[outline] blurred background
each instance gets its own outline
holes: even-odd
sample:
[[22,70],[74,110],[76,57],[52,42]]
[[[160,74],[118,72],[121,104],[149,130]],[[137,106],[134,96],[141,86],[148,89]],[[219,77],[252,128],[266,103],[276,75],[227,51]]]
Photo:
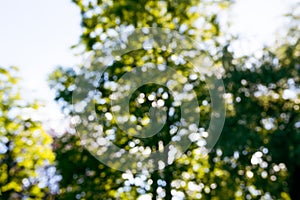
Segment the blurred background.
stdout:
[[[133,0],[121,1],[107,0],[39,1],[35,0],[25,1],[11,1],[1,2],[0,11],[0,88],[1,105],[0,110],[0,199],[267,199],[300,199],[300,193],[297,189],[300,184],[300,91],[299,84],[300,78],[299,1],[257,0],[216,1],[202,0],[168,0],[164,1]],[[198,140],[191,139],[192,145],[176,161],[159,170],[143,169],[139,171],[129,169],[125,172],[112,169],[101,163],[85,149],[74,128],[75,118],[69,114],[73,113],[72,94],[76,88],[75,79],[77,75],[90,73],[97,76],[97,70],[84,65],[86,55],[95,52],[107,52],[114,46],[109,46],[126,28],[135,29],[143,27],[161,27],[176,30],[181,34],[207,46],[206,52],[213,58],[214,64],[222,73],[225,89],[226,119],[222,134],[218,142],[208,155],[204,155],[199,152],[202,146]],[[168,114],[166,123],[157,136],[144,141],[118,130],[115,120],[107,117],[111,110],[109,97],[114,92],[113,88],[100,86],[96,87],[101,93],[101,99],[96,104],[97,115],[107,120],[102,129],[105,137],[110,138],[116,145],[129,151],[137,147],[142,151],[158,152],[161,144],[166,144],[174,139],[177,133],[176,125],[180,117],[178,107],[172,104],[172,96],[167,89],[151,85],[139,89],[134,96],[143,100],[131,110],[130,116],[134,116],[142,127],[147,126],[147,113],[153,102],[164,101],[163,108],[169,111],[173,109],[173,114]],[[175,67],[180,73],[187,74],[189,81],[197,95],[200,111],[201,121],[197,126],[200,134],[205,139],[211,108],[211,101],[199,74],[195,77],[188,71],[189,65],[172,60],[172,46],[169,51],[158,51],[150,52],[146,49],[122,57],[119,62],[102,64],[109,67],[107,78],[101,79],[103,84],[117,82],[114,76],[120,77],[126,70],[151,63],[157,66],[161,64]],[[156,96],[152,100],[149,95]],[[166,98],[161,94],[168,94]]]

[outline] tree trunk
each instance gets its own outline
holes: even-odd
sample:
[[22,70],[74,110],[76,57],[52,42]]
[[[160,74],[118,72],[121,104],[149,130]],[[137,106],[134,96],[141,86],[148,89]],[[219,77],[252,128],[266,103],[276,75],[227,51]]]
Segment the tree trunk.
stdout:
[[165,192],[166,193],[165,200],[170,200],[172,199],[171,188],[172,190],[171,185],[171,184],[173,177],[173,172],[171,170],[172,165],[168,166],[167,166],[164,171],[165,181],[166,181]]
[[158,184],[157,182],[159,178],[158,170],[156,170],[152,173],[151,178],[153,182],[152,185],[152,200],[156,200],[157,198],[157,192]]
[[300,166],[295,166],[293,172],[291,172],[290,183],[290,196],[292,200],[300,200]]

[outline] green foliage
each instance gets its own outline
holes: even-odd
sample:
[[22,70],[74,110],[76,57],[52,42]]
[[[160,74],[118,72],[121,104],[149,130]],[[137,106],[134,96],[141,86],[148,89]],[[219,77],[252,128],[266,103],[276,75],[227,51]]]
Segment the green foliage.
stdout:
[[112,30],[117,30],[123,26],[127,26],[132,25],[136,28],[151,27],[156,27],[167,28],[175,30],[180,30],[180,33],[188,35],[192,37],[200,33],[203,40],[210,39],[215,35],[220,34],[220,29],[218,25],[217,12],[228,5],[229,1],[218,2],[214,3],[203,1],[200,2],[196,0],[171,0],[161,1],[155,0],[151,1],[147,0],[120,0],[87,1],[79,0],[73,0],[79,7],[81,11],[83,32],[81,36],[82,42],[87,51],[94,49],[97,44],[103,45],[104,42],[112,36],[108,32]]
[[[189,62],[178,63],[172,58],[176,45],[167,46],[164,51],[158,43],[153,49],[142,48],[123,55],[115,62],[103,59],[118,45],[116,39],[122,35],[122,31],[145,27],[163,27],[178,31],[184,38],[189,37],[210,46],[206,50],[213,59],[217,69],[224,69],[223,77],[226,89],[225,94],[227,117],[221,138],[214,149],[207,155],[203,155],[201,143],[195,140],[179,159],[162,170],[137,171],[132,169],[124,173],[116,172],[100,163],[80,146],[79,138],[74,135],[66,135],[56,140],[58,168],[63,177],[61,195],[65,199],[75,198],[86,199],[135,199],[147,194],[154,199],[170,199],[174,197],[184,199],[299,199],[299,193],[296,188],[299,178],[299,140],[299,95],[293,98],[288,98],[284,95],[292,88],[299,89],[299,52],[300,46],[294,28],[290,36],[292,40],[273,51],[265,48],[262,56],[258,58],[251,56],[237,59],[230,50],[230,44],[220,44],[219,40],[223,34],[219,25],[218,10],[225,7],[228,2],[210,3],[206,1],[122,1],[104,0],[102,1],[74,1],[81,9],[83,31],[79,47],[83,47],[83,54],[94,52],[92,64],[80,66],[77,70],[77,75],[85,78],[88,82],[98,76],[97,86],[101,99],[95,102],[97,117],[105,122],[101,128],[107,138],[112,136],[113,143],[119,147],[129,151],[135,148],[156,152],[175,138],[177,125],[180,119],[180,105],[173,105],[174,98],[168,88],[152,84],[138,88],[132,95],[130,101],[130,114],[142,128],[146,128],[150,108],[154,101],[146,97],[153,94],[156,100],[164,100],[163,108],[167,111],[174,110],[173,114],[167,116],[166,123],[156,136],[144,139],[135,137],[135,132],[131,130],[125,132],[119,129],[115,117],[105,117],[113,111],[109,99],[116,89],[111,85],[116,84],[118,88],[124,87],[128,82],[117,85],[118,79],[127,72],[148,65],[155,66],[164,65],[172,67],[185,77],[190,77],[192,67]],[[69,69],[58,68],[50,77],[51,85],[57,92],[56,98],[68,112],[72,111],[71,98],[76,87],[75,72]],[[201,121],[197,126],[205,136],[210,118],[211,104],[209,93],[201,76],[197,73],[197,78],[190,78],[185,82],[180,78],[176,78],[175,85],[182,82],[191,84],[199,102]],[[162,39],[168,41],[172,41],[172,36]],[[150,38],[145,37],[135,45]],[[195,57],[198,57],[201,52],[197,52]],[[140,97],[144,100],[137,103]],[[87,134],[93,129],[86,130]]]
[[63,135],[63,136],[55,138],[54,145],[56,154],[56,158],[58,162],[57,167],[60,171],[62,176],[62,179],[60,183],[60,189],[61,193],[58,199],[116,199],[117,195],[117,189],[121,187],[124,181],[121,178],[121,172],[113,170],[106,166],[101,163],[88,152],[81,144],[78,137],[76,135],[68,134]]
[[[289,198],[287,194],[289,192],[292,199],[300,199],[300,194],[297,190],[299,177],[299,143],[300,139],[299,122],[300,118],[299,109],[300,100],[299,95],[299,75],[300,71],[299,64],[299,39],[294,36],[295,32],[294,28],[288,36],[292,40],[288,40],[278,48],[272,51],[268,49],[264,49],[260,58],[246,57],[245,59],[235,58],[228,52],[228,48],[224,49],[224,54],[228,58],[222,62],[226,69],[225,80],[226,90],[228,97],[228,101],[232,106],[232,112],[227,118],[223,133],[219,142],[219,146],[223,152],[223,159],[227,158],[237,152],[240,158],[233,168],[238,168],[243,166],[243,172],[236,174],[237,178],[241,179],[248,170],[252,170],[254,175],[252,179],[256,189],[268,191],[273,199],[282,199]],[[246,187],[243,192],[243,196],[250,192]],[[255,195],[254,198],[260,198],[260,195]],[[294,94],[288,97],[287,93]]]
[[[212,42],[215,47],[219,45],[216,39],[220,34],[220,28],[218,22],[217,14],[228,2],[218,3],[201,2],[190,0],[187,1],[73,1],[81,8],[83,32],[81,38],[81,43],[84,47],[86,52],[92,51],[101,58],[102,54],[110,50],[110,44],[115,42],[116,34],[120,36],[125,29],[148,27],[161,27],[176,30],[184,36],[202,41]],[[59,147],[57,151],[58,167],[63,177],[75,176],[75,178],[63,178],[61,195],[66,198],[78,195],[82,198],[91,198],[95,193],[95,188],[99,187],[97,197],[102,199],[111,198],[116,195],[123,199],[135,199],[134,196],[150,193],[154,199],[165,196],[166,199],[171,199],[172,182],[181,179],[182,173],[189,168],[183,164],[175,163],[163,170],[159,171],[138,172],[134,170],[125,173],[131,174],[135,179],[124,179],[121,173],[111,173],[110,169],[100,164],[92,157],[84,150],[79,150],[79,144],[75,144],[76,136],[66,136],[56,141]],[[172,104],[174,98],[168,89],[155,84],[139,88],[132,96],[130,100],[131,104],[130,114],[136,118],[139,126],[146,127],[150,108],[154,101],[145,99],[143,104],[135,104],[141,93],[146,97],[155,94],[156,101],[163,100],[164,104],[163,109],[168,111],[174,110],[173,114],[167,116],[166,123],[157,135],[151,138],[139,139],[134,136],[134,132],[124,132],[117,128],[116,120],[107,120],[102,128],[104,132],[114,132],[114,144],[129,151],[135,146],[145,149],[149,149],[153,152],[158,152],[161,144],[167,145],[176,134],[170,134],[178,125],[180,118],[180,106]],[[106,103],[96,102],[95,106],[98,118],[104,119],[107,113],[112,112],[109,100],[113,90],[105,85],[110,82],[114,82],[125,73],[148,64],[163,65],[174,68],[183,76],[188,77],[193,67],[189,62],[179,63],[173,59],[172,54],[176,48],[176,40],[164,50],[155,49],[151,50],[143,49],[124,54],[118,62],[110,63],[97,63],[99,60],[93,60],[90,68],[84,66],[80,67],[77,74],[85,76],[91,80],[99,74],[99,66],[110,67],[105,71],[107,78],[101,76],[98,89]],[[72,70],[59,68],[50,76],[50,84],[57,92],[56,99],[60,102],[64,109],[72,110],[70,103],[72,91],[77,90]],[[200,95],[197,97],[203,110],[200,114],[202,118],[201,125],[203,132],[207,127],[209,118],[210,102],[208,91],[203,80],[188,79],[188,82],[174,76],[173,79],[178,83],[191,84]],[[75,172],[71,171],[66,158],[71,158]],[[92,166],[95,176],[87,177],[85,171],[90,170]],[[187,154],[200,147],[195,142]],[[99,178],[99,174],[104,174],[101,183],[95,184]],[[169,36],[161,39],[172,42],[173,38]],[[133,180],[142,179],[144,183],[140,185]],[[178,192],[185,192],[186,188],[178,188]],[[137,41],[137,44],[147,40],[147,36],[141,41]],[[187,194],[186,198],[193,198],[193,195]],[[70,150],[65,152],[64,146],[67,146]],[[202,101],[208,102],[203,106]],[[73,162],[80,162],[82,165],[77,164]],[[163,94],[168,97],[161,98]],[[97,169],[98,165],[103,167]],[[165,194],[158,191],[163,190]],[[79,179],[82,183],[78,184]]]
[[[20,99],[19,91],[17,86],[18,78],[16,78],[17,68],[14,67],[7,69],[0,67],[0,98],[1,102],[0,107],[0,188],[0,199],[45,199],[50,198],[52,192],[51,187],[58,187],[54,181],[50,187],[49,181],[54,174],[47,173],[47,169],[51,170],[55,169],[52,165],[55,158],[51,148],[52,139],[42,128],[40,123],[32,121],[27,115],[37,107],[36,105],[28,105],[24,106],[24,102]],[[39,178],[43,173],[44,179]]]

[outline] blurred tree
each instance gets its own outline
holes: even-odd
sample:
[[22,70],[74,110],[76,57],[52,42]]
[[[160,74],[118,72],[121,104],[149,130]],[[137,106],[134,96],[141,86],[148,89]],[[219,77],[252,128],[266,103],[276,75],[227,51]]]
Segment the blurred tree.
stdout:
[[[121,172],[113,170],[101,163],[86,150],[80,143],[79,138],[75,135],[69,134],[65,134],[60,137],[56,137],[54,142],[55,146],[56,157],[58,161],[57,167],[60,171],[62,176],[62,180],[60,183],[61,196],[60,194],[59,199],[115,199],[117,196],[117,190],[122,186],[124,181],[121,178]],[[133,199],[134,195],[135,194],[131,194]]]
[[1,101],[0,108],[0,199],[52,199],[53,195],[58,191],[58,183],[59,178],[55,173],[55,167],[52,165],[55,158],[51,148],[52,138],[43,129],[40,123],[31,120],[30,115],[37,107],[37,105],[24,105],[24,101],[21,100],[17,83],[18,79],[16,75],[17,68],[13,67],[7,69],[0,67],[0,97]]
[[[191,0],[185,1],[74,1],[81,9],[83,32],[81,36],[81,42],[77,47],[83,47],[83,55],[93,51],[96,55],[90,67],[82,66],[75,70],[59,68],[50,76],[50,84],[57,92],[56,100],[61,104],[66,114],[72,111],[72,91],[76,90],[75,77],[79,75],[87,76],[86,80],[92,80],[99,75],[100,71],[108,67],[105,72],[107,77],[102,76],[98,83],[98,88],[101,94],[101,100],[95,103],[97,117],[105,121],[102,128],[106,138],[112,137],[108,134],[113,134],[113,144],[130,152],[139,147],[143,151],[159,152],[159,147],[177,139],[176,135],[180,126],[180,105],[173,104],[174,98],[168,88],[153,83],[139,88],[132,94],[130,112],[129,116],[135,117],[138,126],[147,127],[147,121],[149,117],[149,108],[158,101],[163,102],[161,109],[167,111],[166,123],[155,137],[142,139],[135,137],[133,132],[125,132],[119,129],[115,120],[105,120],[112,111],[109,100],[113,92],[113,88],[107,85],[117,81],[123,74],[146,65],[163,66],[172,67],[185,77],[190,77],[186,82],[178,76],[170,77],[177,82],[182,82],[187,86],[191,86],[201,95],[197,97],[203,111],[197,114],[202,116],[201,124],[197,124],[203,133],[208,127],[210,104],[210,100],[204,80],[192,75],[193,66],[185,61],[179,62],[172,55],[181,40],[173,40],[174,35],[167,36],[161,35],[161,40],[171,41],[164,51],[160,49],[149,50],[143,47],[138,50],[122,55],[119,61],[110,63],[110,58],[104,55],[109,53],[118,44],[117,37],[129,37],[122,33],[139,28],[148,27],[168,28],[176,31],[184,36],[203,42],[207,45],[206,52],[210,48],[215,50],[211,56],[217,56],[216,49],[221,50],[218,38],[222,35],[217,14],[229,5],[229,1],[213,2]],[[63,177],[71,177],[72,172],[77,177],[73,180],[68,178],[62,182],[63,187],[62,192],[63,196],[80,194],[80,198],[93,198],[89,195],[98,195],[103,198],[114,198],[108,194],[117,189],[119,197],[126,199],[135,198],[131,193],[127,196],[126,191],[133,191],[137,196],[149,194],[154,199],[171,199],[184,191],[186,198],[196,198],[200,191],[193,194],[185,193],[186,188],[175,188],[173,182],[181,179],[182,175],[187,168],[184,164],[175,162],[163,170],[157,171],[153,169],[148,171],[134,170],[135,166],[124,174],[112,173],[110,169],[99,164],[100,168],[95,167],[95,176],[87,177],[85,171],[91,168],[90,164],[97,161],[82,150],[78,151],[79,147],[74,143],[76,136],[63,136],[64,138],[56,140],[57,146],[62,147],[57,149],[58,166]],[[73,161],[85,160],[73,165],[74,171],[70,171],[67,160],[63,150],[69,140],[68,155]],[[195,141],[186,152],[186,161],[194,149],[197,154],[201,153],[195,149],[201,148],[202,143]],[[101,181],[102,186],[94,184],[98,178],[98,174],[103,174]],[[94,154],[98,153],[98,148],[91,149],[92,145],[88,145],[89,150]],[[150,38],[146,35],[141,41],[137,41],[137,45],[141,44]],[[160,162],[167,166],[168,157]],[[158,162],[155,160],[153,168],[158,168]],[[76,182],[77,178],[83,182],[79,186]],[[201,166],[198,173],[202,173],[204,169]],[[92,133],[92,129],[86,130],[87,134]],[[130,153],[131,157],[138,157],[134,153]],[[120,165],[128,160],[120,160]],[[132,84],[125,81],[123,85]],[[138,99],[144,103],[137,104]],[[78,173],[75,168],[82,169]],[[81,156],[75,155],[82,151]],[[109,188],[103,187],[110,184]],[[196,58],[200,52],[196,52]],[[154,98],[148,98],[152,94]],[[101,59],[105,60],[101,64]],[[188,132],[192,131],[187,128]]]
[[[300,102],[299,93],[299,76],[300,72],[299,61],[300,56],[299,52],[300,46],[298,21],[295,13],[292,13],[291,23],[297,25],[288,27],[289,31],[276,47],[266,48],[260,52],[256,52],[255,56],[247,56],[244,58],[235,58],[233,52],[229,53],[230,47],[224,49],[223,65],[226,69],[225,82],[228,101],[232,110],[228,113],[225,126],[218,145],[221,150],[223,162],[229,161],[229,171],[237,173],[231,173],[233,179],[245,186],[238,190],[239,194],[242,198],[288,199],[290,198],[294,200],[300,199],[299,184],[299,152],[300,133],[299,129],[300,117],[299,106]],[[232,163],[232,156],[240,159]],[[256,186],[254,188],[246,187],[248,184]]]
[[[135,166],[124,173],[118,173],[100,163],[79,145],[79,139],[74,135],[66,135],[56,140],[58,159],[58,167],[63,177],[67,177],[62,183],[62,196],[83,199],[112,198],[131,199],[151,197],[153,199],[223,199],[291,199],[299,199],[296,188],[297,183],[299,147],[299,97],[290,98],[285,95],[299,87],[299,42],[288,43],[274,52],[266,48],[261,57],[236,58],[229,44],[221,43],[225,36],[220,27],[218,12],[228,6],[228,1],[216,2],[200,1],[113,1],[74,1],[81,9],[83,31],[79,47],[83,50],[82,54],[93,53],[92,62],[81,66],[74,70],[59,68],[50,76],[50,84],[57,92],[56,99],[67,114],[73,111],[72,94],[78,89],[75,80],[76,76],[83,77],[92,85],[96,85],[99,93],[99,99],[95,100],[95,110],[101,126],[102,136],[117,146],[131,152],[134,158],[139,152],[157,152],[164,146],[177,138],[181,114],[179,105],[174,104],[174,97],[169,89],[156,84],[150,84],[137,88],[130,98],[130,112],[127,117],[136,122],[142,129],[147,127],[150,113],[149,108],[163,101],[161,109],[167,111],[166,122],[157,135],[149,138],[137,138],[133,130],[125,132],[118,127],[117,120],[112,114],[114,107],[109,103],[113,94],[132,80],[118,84],[119,79],[127,72],[142,68],[146,65],[155,67],[170,66],[187,78],[187,82],[179,76],[173,79],[176,86],[182,82],[196,92],[200,110],[201,121],[197,125],[201,137],[189,138],[192,143],[180,158],[164,168],[158,165],[167,165],[168,157],[160,162],[154,162],[160,170],[137,171]],[[108,56],[119,44],[117,38],[127,37],[124,32],[145,27],[161,27],[178,31],[183,37],[182,41],[188,37],[207,45],[205,49],[214,61],[215,66],[220,69],[225,68],[223,76],[226,89],[225,99],[227,103],[227,119],[221,138],[213,151],[207,155],[202,155],[202,147],[206,138],[211,108],[209,93],[200,73],[193,76],[191,63],[174,59],[173,54],[179,44],[172,41],[172,33],[169,38],[162,34],[162,40],[170,41],[170,46],[159,46],[159,43],[152,43],[153,49],[143,46],[139,49],[120,56],[116,61],[112,62],[113,58]],[[97,157],[101,141],[93,147],[87,141],[81,141]],[[103,152],[100,156],[113,158],[113,153]],[[92,116],[87,119],[81,119],[82,125],[93,120]],[[142,44],[150,38],[145,36],[136,45]],[[80,135],[94,133],[92,127]],[[125,164],[128,160],[120,158],[119,164]],[[72,171],[68,166],[72,162]],[[97,79],[97,84],[90,83]],[[200,56],[198,51],[194,57]],[[79,119],[74,117],[73,123]],[[91,171],[92,176],[87,175]]]

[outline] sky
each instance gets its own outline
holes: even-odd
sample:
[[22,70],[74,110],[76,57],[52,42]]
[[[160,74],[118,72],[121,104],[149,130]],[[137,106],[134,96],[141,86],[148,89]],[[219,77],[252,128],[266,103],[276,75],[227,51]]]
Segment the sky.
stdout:
[[52,99],[54,98],[54,92],[49,89],[47,81],[48,74],[57,66],[72,66],[80,62],[79,58],[75,57],[70,47],[78,42],[81,30],[80,25],[80,10],[69,0],[10,0],[8,1],[0,0],[0,66],[18,66],[19,72],[22,95],[25,99],[30,100],[37,99],[44,104],[35,116],[44,121],[47,126],[58,127],[63,122],[65,117],[61,115],[58,107]]
[[272,45],[278,37],[283,35],[287,29],[282,27],[287,27],[289,22],[287,18],[282,16],[286,14],[291,10],[291,6],[300,1],[298,0],[236,0],[236,4],[233,5],[232,10],[229,15],[229,19],[233,22],[231,29],[231,32],[235,34],[239,34],[239,38],[240,43],[239,50],[237,56],[249,53],[254,53],[264,45],[268,46],[272,46]]
[[[80,25],[80,16],[79,9],[69,0],[8,0],[10,1],[0,0],[0,66],[18,66],[20,70],[22,95],[27,100],[38,99],[43,102],[44,106],[40,110],[38,117],[42,119],[47,124],[46,128],[52,127],[56,129],[64,123],[68,123],[60,112],[58,107],[53,100],[55,93],[48,88],[47,77],[56,66],[64,66],[71,67],[80,62],[80,58],[75,57],[70,47],[78,42],[81,30]],[[236,4],[232,8],[229,14],[229,18],[233,23],[230,29],[232,33],[239,34],[242,40],[246,41],[241,47],[241,53],[244,51],[254,51],[259,48],[262,44],[271,44],[278,33],[283,22],[281,16],[287,12],[291,4],[297,0],[236,0]]]

